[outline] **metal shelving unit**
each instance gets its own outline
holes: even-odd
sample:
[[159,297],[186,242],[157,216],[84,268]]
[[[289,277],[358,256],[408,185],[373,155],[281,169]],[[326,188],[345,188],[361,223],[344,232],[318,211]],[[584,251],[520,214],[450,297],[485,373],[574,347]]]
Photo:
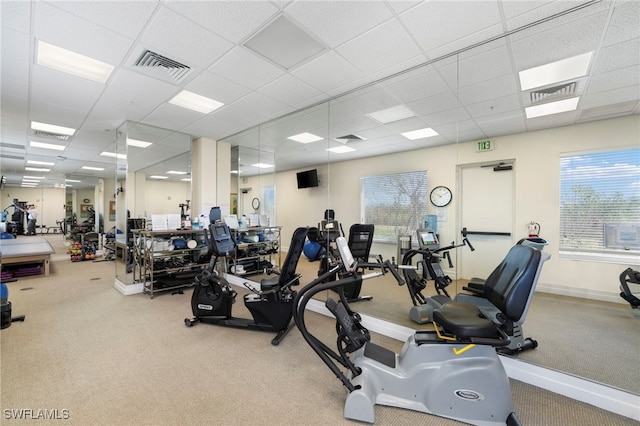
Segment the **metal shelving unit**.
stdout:
[[[206,254],[207,249],[204,230],[184,230],[160,231],[134,230],[133,254],[134,258],[134,281],[144,285],[144,293],[148,293],[152,299],[155,293],[183,288],[192,284],[194,279],[207,264]],[[175,240],[182,240],[187,244],[191,241],[195,241],[195,247],[174,247]]]
[[245,276],[263,273],[267,269],[274,267],[280,268],[281,262],[281,226],[268,226],[266,227],[254,227],[235,229],[231,229],[232,236],[236,242],[236,247],[235,256],[228,258],[227,272],[239,276]]

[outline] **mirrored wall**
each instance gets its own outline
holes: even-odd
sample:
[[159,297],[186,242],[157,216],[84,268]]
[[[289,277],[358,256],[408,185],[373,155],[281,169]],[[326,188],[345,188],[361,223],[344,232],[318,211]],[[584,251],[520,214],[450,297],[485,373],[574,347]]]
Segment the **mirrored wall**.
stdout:
[[[428,191],[437,186],[445,186],[453,192],[453,202],[440,208],[426,202],[421,220],[423,224],[428,215],[433,217],[442,245],[462,243],[462,229],[468,226],[462,213],[462,169],[467,167],[496,173],[495,165],[505,162],[511,166],[510,174],[501,174],[514,185],[517,168],[530,168],[526,155],[512,148],[487,154],[479,154],[475,144],[487,136],[508,138],[514,134],[537,129],[521,115],[522,95],[511,95],[514,81],[510,63],[504,60],[508,46],[542,30],[534,27],[509,38],[500,38],[348,92],[331,100],[280,118],[225,139],[235,149],[233,170],[238,170],[236,191],[230,196],[237,196],[238,216],[252,210],[249,202],[255,198],[264,199],[262,188],[272,185],[276,194],[274,205],[275,223],[283,226],[282,243],[285,250],[293,232],[299,226],[318,227],[327,209],[333,209],[346,234],[350,225],[366,221],[361,190],[362,179],[369,176],[419,171],[427,171]],[[455,280],[447,289],[451,296],[461,291],[465,280],[475,276],[486,277],[510,247],[527,234],[512,212],[499,226],[508,236],[490,240],[481,235],[468,237],[479,246],[470,259],[468,245],[450,250],[451,264],[443,263],[443,269]],[[606,363],[589,366],[568,361],[576,351],[589,351],[586,340],[559,338],[557,342],[517,356],[521,360],[639,393],[638,383],[630,383],[613,371],[614,367]],[[391,279],[366,284],[361,292],[374,295],[372,300],[357,303],[354,308],[359,312],[413,329],[431,327],[410,321],[409,313],[412,303],[407,288],[398,286]],[[607,331],[627,345],[634,345],[627,335],[637,319],[621,310],[625,305],[608,304],[601,312],[619,325]],[[372,112],[391,110],[397,105],[407,105],[412,112],[409,116],[383,123],[371,116]],[[398,261],[398,241],[376,242],[371,252]],[[542,310],[532,310],[524,326],[543,334],[548,323]],[[298,185],[297,174],[313,170],[317,173],[317,186],[302,188]],[[509,88],[490,102],[474,102],[487,87],[497,87]],[[577,329],[567,330],[570,334],[588,336],[598,318],[585,318]],[[308,283],[319,268],[318,263],[302,257],[300,263]],[[410,140],[401,133],[422,128],[438,129],[435,134]],[[278,173],[260,171],[251,166],[265,161],[278,166]],[[293,137],[302,134],[317,136],[316,141],[296,142]],[[301,164],[298,160],[301,152],[314,154],[312,160]],[[568,304],[583,303],[586,308],[595,302],[573,298]],[[483,68],[487,57],[495,58],[492,69]],[[357,152],[366,150],[368,157],[363,159]],[[428,295],[433,294],[433,282],[429,282]],[[561,25],[566,18],[559,18],[553,25]],[[557,244],[549,247],[557,257]],[[395,155],[385,153],[391,145]],[[519,199],[514,196],[510,202],[515,205]],[[491,197],[490,189],[483,197]]]

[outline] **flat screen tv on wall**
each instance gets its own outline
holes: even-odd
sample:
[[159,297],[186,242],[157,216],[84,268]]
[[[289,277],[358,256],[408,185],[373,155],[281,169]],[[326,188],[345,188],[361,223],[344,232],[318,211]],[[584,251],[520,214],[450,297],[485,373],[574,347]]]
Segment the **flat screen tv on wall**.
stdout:
[[305,188],[315,187],[319,186],[318,176],[317,173],[317,169],[312,169],[314,170],[310,170],[297,173],[297,181],[298,189]]

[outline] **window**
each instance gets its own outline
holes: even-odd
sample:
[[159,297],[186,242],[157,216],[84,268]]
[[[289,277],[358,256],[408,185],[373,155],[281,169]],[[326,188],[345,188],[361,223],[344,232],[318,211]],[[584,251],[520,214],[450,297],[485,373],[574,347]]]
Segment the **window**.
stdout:
[[572,154],[561,156],[560,163],[560,249],[566,258],[581,254],[600,255],[604,261],[606,256],[616,255],[633,254],[637,255],[640,250],[640,148],[633,148],[623,150],[589,153]]
[[415,230],[424,226],[424,217],[426,213],[428,197],[427,190],[427,171],[417,171],[412,172],[366,177],[361,178],[361,215],[365,223],[371,223],[375,225],[375,241],[396,243],[398,235],[412,235]]

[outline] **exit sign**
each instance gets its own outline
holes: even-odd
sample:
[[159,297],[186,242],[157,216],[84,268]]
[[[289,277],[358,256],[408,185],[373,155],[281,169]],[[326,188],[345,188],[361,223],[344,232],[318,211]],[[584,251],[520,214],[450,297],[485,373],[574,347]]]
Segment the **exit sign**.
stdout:
[[494,148],[493,142],[490,140],[485,140],[477,142],[477,150],[478,152],[487,151],[493,150]]

